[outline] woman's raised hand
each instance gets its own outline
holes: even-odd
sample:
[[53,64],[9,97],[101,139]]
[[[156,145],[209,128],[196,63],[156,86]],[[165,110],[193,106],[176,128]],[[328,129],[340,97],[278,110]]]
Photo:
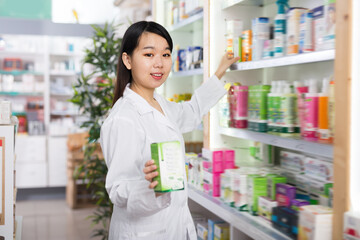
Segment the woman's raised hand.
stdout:
[[233,63],[237,62],[240,58],[241,57],[234,57],[229,54],[230,53],[225,53],[221,59],[220,63],[219,64],[218,68],[215,73],[216,77],[217,75],[218,79],[220,79],[222,78],[226,71]]

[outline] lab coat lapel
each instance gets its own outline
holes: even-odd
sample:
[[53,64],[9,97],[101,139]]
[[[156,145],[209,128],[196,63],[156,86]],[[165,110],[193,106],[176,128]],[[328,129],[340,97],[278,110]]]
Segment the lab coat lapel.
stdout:
[[167,112],[168,112],[164,104],[163,103],[162,99],[158,94],[154,93],[154,98],[157,100],[161,107],[165,115],[165,116],[159,112],[159,111],[154,108],[143,98],[139,95],[133,91],[127,86],[125,89],[124,93],[124,97],[128,97],[133,102],[139,113],[142,116],[146,114],[152,113],[153,116],[155,121],[168,127],[172,129],[177,132],[177,128],[175,127],[173,123],[170,122],[167,116]]

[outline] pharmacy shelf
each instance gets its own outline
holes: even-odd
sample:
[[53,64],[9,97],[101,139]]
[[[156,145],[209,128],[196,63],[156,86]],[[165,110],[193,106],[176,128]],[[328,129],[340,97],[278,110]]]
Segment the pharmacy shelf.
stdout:
[[277,1],[275,0],[226,0],[223,2],[222,9],[224,10],[237,5],[250,6],[262,6],[274,3]]
[[191,76],[202,75],[203,73],[203,69],[201,68],[197,69],[194,69],[185,71],[173,72],[172,71],[170,77],[182,77]]
[[301,64],[312,63],[317,62],[330,61],[335,59],[335,50],[326,50],[322,51],[308,53],[305,53],[294,55],[276,58],[262,60],[256,61],[242,62],[231,65],[230,70],[236,71],[243,70],[248,70],[268,68],[285,66]]
[[212,197],[209,195],[193,188],[194,187],[188,186],[188,194],[190,199],[207,209],[233,226],[250,237],[256,240],[287,240],[292,239],[272,227],[270,223],[263,219],[259,217],[253,216],[246,212],[241,212],[227,205],[222,202],[217,198]]
[[55,93],[50,93],[50,96],[53,97],[57,97],[62,98],[66,97],[71,98],[73,95],[73,93],[66,94],[64,93],[65,94]]
[[194,29],[194,27],[193,27],[196,22],[202,22],[203,16],[203,11],[202,11],[198,13],[183,20],[182,20],[178,23],[169,27],[168,26],[168,31],[172,32],[175,31],[193,31]]
[[56,116],[76,116],[80,114],[78,112],[70,111],[51,111],[51,115]]
[[273,135],[265,133],[256,132],[245,129],[227,128],[220,128],[219,133],[223,135],[239,138],[256,141],[275,146],[307,153],[329,158],[329,161],[332,161],[333,155],[333,146],[330,144],[325,144],[307,141],[299,139],[287,138]]
[[18,51],[4,50],[0,50],[0,56],[3,57],[21,57],[19,58],[28,57],[44,57],[44,53],[38,52],[29,52],[23,51],[25,52]]
[[0,74],[7,75],[13,75],[15,76],[27,74],[36,75],[43,75],[43,73],[31,71],[23,70],[12,70],[10,71],[0,70]]
[[64,70],[63,71],[57,70],[51,70],[50,73],[51,76],[76,76],[78,73],[76,71]]
[[2,92],[4,91],[0,92],[0,95],[7,96],[43,96],[43,93],[39,92],[12,92],[14,91],[8,92]]
[[61,52],[57,53],[50,53],[50,56],[53,57],[83,57],[84,55],[85,54],[70,52],[64,53],[60,53]]
[[21,240],[22,238],[22,230],[23,216],[15,216],[16,228],[15,236],[15,240]]

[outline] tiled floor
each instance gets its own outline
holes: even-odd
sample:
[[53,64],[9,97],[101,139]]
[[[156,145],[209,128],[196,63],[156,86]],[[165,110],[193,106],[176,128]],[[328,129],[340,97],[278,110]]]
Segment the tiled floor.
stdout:
[[85,218],[93,213],[94,208],[90,208],[71,210],[66,204],[65,200],[55,199],[57,200],[41,200],[17,201],[16,206],[16,215],[23,216],[22,231],[22,240],[98,240],[101,238],[91,238],[92,229],[90,220]]

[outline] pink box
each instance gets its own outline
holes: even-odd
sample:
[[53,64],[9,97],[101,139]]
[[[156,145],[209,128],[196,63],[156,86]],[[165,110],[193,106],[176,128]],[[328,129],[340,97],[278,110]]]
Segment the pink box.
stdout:
[[211,150],[204,148],[202,150],[202,157],[208,160],[212,163],[212,172],[215,173],[221,173],[224,171],[223,168],[223,151],[221,150]]
[[224,167],[224,169],[234,169],[235,167],[235,151],[231,149],[223,149]]
[[220,195],[220,173],[213,173],[206,171],[204,171],[204,177],[203,181],[204,191],[210,194],[215,197],[219,197]]
[[203,166],[203,170],[205,171],[212,172],[212,163],[209,161],[205,161],[207,160],[203,161],[202,160]]
[[202,154],[203,158],[207,159],[211,164],[212,162],[212,166],[208,165],[210,163],[206,163],[203,166],[205,170],[207,166],[209,168],[212,168],[212,170],[208,170],[216,173],[220,173],[224,172],[225,169],[234,169],[235,167],[235,151],[232,149],[223,148],[215,149],[209,149],[203,148],[202,150]]

